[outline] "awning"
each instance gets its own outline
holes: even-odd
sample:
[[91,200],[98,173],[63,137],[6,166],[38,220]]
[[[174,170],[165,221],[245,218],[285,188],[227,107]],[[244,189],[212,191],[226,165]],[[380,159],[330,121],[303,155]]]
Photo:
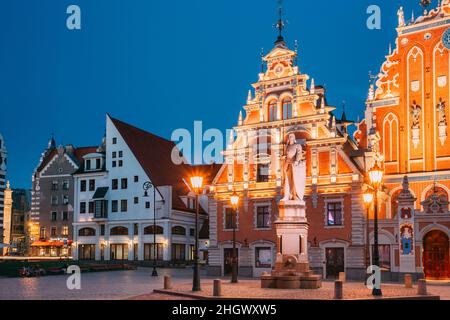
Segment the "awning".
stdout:
[[[36,247],[62,247],[64,246],[64,242],[62,241],[36,241],[32,243],[31,246]],[[72,240],[68,240],[67,245],[71,245],[73,241]]]
[[106,193],[108,192],[109,188],[110,187],[101,187],[97,188],[93,196],[93,200],[100,199],[105,199]]

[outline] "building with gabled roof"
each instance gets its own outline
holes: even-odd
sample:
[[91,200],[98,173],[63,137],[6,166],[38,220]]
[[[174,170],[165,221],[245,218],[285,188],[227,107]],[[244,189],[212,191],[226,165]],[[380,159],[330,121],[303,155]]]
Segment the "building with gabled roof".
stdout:
[[[86,164],[74,174],[75,187],[74,228],[74,259],[91,261],[112,260],[126,260],[150,263],[153,259],[155,250],[157,259],[160,264],[189,262],[193,259],[195,218],[195,196],[190,189],[189,178],[194,172],[201,172],[205,177],[205,184],[216,173],[218,166],[203,166],[193,167],[186,164],[176,165],[172,158],[173,153],[179,154],[174,142],[162,138],[107,115],[106,120],[106,132],[103,151],[85,155],[84,159],[98,159],[104,166],[100,169],[87,169]],[[207,213],[206,196],[200,196],[200,229],[206,234]],[[208,235],[204,235],[203,250],[207,250]],[[143,185],[149,182],[154,186],[145,192]],[[153,226],[155,216],[157,228]]]
[[74,190],[72,174],[80,168],[84,155],[95,151],[98,147],[84,147],[76,148],[70,145],[56,147],[56,140],[52,137],[49,141],[48,145],[42,154],[38,165],[33,173],[32,180],[30,222],[28,227],[30,236],[30,250],[29,254],[33,256],[41,256],[54,257],[69,256],[71,252],[73,210],[74,204],[73,200]]

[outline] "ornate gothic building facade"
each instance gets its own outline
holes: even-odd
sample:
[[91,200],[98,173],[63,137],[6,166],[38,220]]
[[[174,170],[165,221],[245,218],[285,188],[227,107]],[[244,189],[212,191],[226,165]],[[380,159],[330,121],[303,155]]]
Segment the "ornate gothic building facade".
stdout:
[[[249,93],[246,105],[241,113],[230,144],[224,154],[226,160],[211,186],[210,203],[210,223],[209,274],[222,275],[231,272],[232,230],[235,223],[240,275],[257,276],[274,268],[278,241],[274,225],[277,219],[279,202],[283,196],[283,153],[288,136],[293,133],[305,152],[307,167],[306,196],[306,213],[309,224],[308,249],[312,270],[326,278],[336,278],[340,272],[346,272],[347,278],[362,279],[371,260],[374,240],[373,210],[366,210],[361,195],[367,188],[367,173],[376,162],[385,169],[384,186],[378,195],[380,222],[380,261],[384,279],[399,280],[405,272],[431,279],[450,279],[449,237],[450,229],[449,197],[450,193],[450,140],[448,124],[450,91],[450,0],[444,0],[436,8],[409,22],[405,21],[402,7],[399,11],[399,24],[395,50],[387,56],[375,83],[370,87],[364,120],[357,124],[357,131],[350,137],[347,129],[350,124],[344,113],[339,120],[333,113],[335,108],[328,105],[324,88],[315,85],[314,80],[299,70],[297,52],[289,49],[281,36],[270,53],[263,58],[266,67]],[[235,190],[241,197],[235,220],[229,199]]]

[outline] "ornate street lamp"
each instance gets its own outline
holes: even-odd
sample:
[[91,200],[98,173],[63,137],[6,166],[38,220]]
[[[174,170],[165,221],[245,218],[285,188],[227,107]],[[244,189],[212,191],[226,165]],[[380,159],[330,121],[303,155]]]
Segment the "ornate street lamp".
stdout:
[[233,238],[233,247],[232,268],[232,274],[231,283],[238,283],[238,267],[237,262],[238,260],[236,246],[236,225],[237,211],[239,200],[239,195],[238,195],[235,190],[232,195],[230,197],[230,201],[232,208]]
[[199,249],[198,245],[199,239],[199,230],[198,226],[199,222],[199,195],[202,189],[203,183],[203,177],[199,176],[195,176],[190,178],[192,187],[196,195],[196,204],[195,227],[195,238],[194,259],[193,282],[193,287],[192,291],[196,292],[201,291],[199,271],[198,253]]
[[372,192],[368,191],[367,192],[363,194],[363,198],[366,209],[366,239],[365,254],[366,270],[370,265],[370,218],[369,213],[370,215],[370,209],[373,202],[374,197]]
[[[383,170],[379,167],[377,162],[374,167],[369,171],[369,175],[371,183],[374,189],[374,250],[373,255],[374,265],[380,268],[379,250],[378,241],[378,191],[382,181],[383,177]],[[374,286],[372,293],[375,296],[381,296],[382,294],[381,288],[375,288]]]
[[149,197],[148,192],[149,189],[153,189],[153,269],[152,274],[153,278],[158,276],[157,267],[157,254],[156,245],[157,247],[156,240],[156,188],[151,182],[147,181],[148,182],[145,182],[143,186],[144,192],[144,197]]

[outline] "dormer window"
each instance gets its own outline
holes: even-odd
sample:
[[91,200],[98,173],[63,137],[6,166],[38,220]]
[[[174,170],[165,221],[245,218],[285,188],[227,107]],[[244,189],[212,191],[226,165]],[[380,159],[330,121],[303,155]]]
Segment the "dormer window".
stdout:
[[87,171],[91,170],[91,160],[89,159],[85,161],[85,166]]

